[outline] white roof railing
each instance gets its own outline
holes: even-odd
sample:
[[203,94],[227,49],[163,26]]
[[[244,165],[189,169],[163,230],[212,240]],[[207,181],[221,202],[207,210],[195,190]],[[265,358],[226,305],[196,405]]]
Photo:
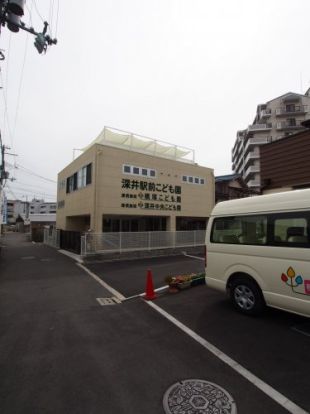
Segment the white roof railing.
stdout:
[[98,144],[119,148],[154,156],[171,159],[178,161],[190,163],[195,163],[195,153],[193,149],[175,145],[159,140],[143,136],[130,132],[119,130],[115,128],[105,126],[103,130],[97,138],[89,145],[82,150],[85,151],[93,145],[97,143]]

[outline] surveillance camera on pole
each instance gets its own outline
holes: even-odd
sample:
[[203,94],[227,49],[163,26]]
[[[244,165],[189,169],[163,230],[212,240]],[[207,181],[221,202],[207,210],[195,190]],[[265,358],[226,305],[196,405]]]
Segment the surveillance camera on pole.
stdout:
[[[0,33],[1,31],[1,26],[7,25],[8,29],[13,32],[17,32],[21,29],[30,33],[36,36],[34,44],[36,48],[40,54],[46,51],[48,46],[57,43],[57,39],[53,39],[48,35],[46,34],[48,25],[48,23],[44,21],[44,30],[40,33],[36,31],[31,27],[27,27],[24,22],[21,21],[21,17],[25,14],[24,13],[25,0],[0,0]],[[3,53],[0,51],[0,60],[4,59]]]
[[13,32],[17,32],[19,31],[19,27],[21,24],[21,18],[24,14],[24,8],[25,0],[9,0],[7,6],[7,26],[9,30]]

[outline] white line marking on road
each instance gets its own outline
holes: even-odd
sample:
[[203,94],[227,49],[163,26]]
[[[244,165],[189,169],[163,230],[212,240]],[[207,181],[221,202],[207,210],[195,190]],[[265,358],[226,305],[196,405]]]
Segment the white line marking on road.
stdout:
[[292,328],[291,326],[291,329],[305,336],[310,337],[310,333],[308,333],[302,330],[303,329],[298,329],[298,328],[293,326]]
[[204,257],[200,257],[191,255],[189,255],[185,252],[182,252],[184,256],[192,258],[203,261],[206,259]]
[[199,343],[205,348],[249,381],[269,397],[275,401],[280,405],[293,414],[308,414],[308,412],[304,410],[293,402],[256,376],[249,371],[237,362],[221,351],[216,347],[193,331],[157,305],[147,300],[146,303],[180,329]]
[[121,301],[123,301],[125,298],[121,293],[117,291],[105,282],[98,277],[97,275],[92,272],[87,268],[83,265],[79,263],[75,263],[78,264],[76,265],[80,267],[94,279],[99,283],[117,298]]
[[[144,292],[139,294],[138,294],[128,297],[127,297],[124,299],[125,301],[136,298],[141,297],[143,297],[147,294]],[[154,289],[154,292],[159,292],[165,290],[166,290],[170,287],[167,285]]]

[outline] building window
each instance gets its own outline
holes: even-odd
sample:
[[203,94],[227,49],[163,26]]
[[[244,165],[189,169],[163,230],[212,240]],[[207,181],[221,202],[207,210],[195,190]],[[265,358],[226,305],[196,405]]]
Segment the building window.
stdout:
[[122,168],[123,173],[126,174],[139,175],[145,177],[151,178],[155,178],[156,176],[156,171],[153,169],[142,167],[135,166],[124,164]]
[[182,177],[182,181],[188,183],[193,184],[204,185],[205,183],[205,179],[200,177],[195,177],[183,175]]
[[86,185],[87,185],[91,184],[92,180],[92,165],[91,163],[86,166]]
[[66,193],[69,193],[78,189],[83,188],[89,184],[91,184],[92,176],[92,165],[91,163],[86,166],[82,167],[79,171],[75,173],[71,176],[67,178],[66,191]]
[[287,121],[287,125],[290,126],[296,126],[296,119],[294,118],[288,118]]

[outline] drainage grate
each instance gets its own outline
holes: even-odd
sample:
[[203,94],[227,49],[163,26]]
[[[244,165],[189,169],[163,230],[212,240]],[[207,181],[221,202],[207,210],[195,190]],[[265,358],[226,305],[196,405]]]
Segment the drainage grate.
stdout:
[[97,300],[101,306],[109,305],[113,305],[121,303],[121,301],[115,297],[110,297],[112,298],[97,298]]
[[166,392],[163,399],[163,405],[166,414],[219,414],[223,413],[228,414],[237,414],[237,408],[233,398],[226,390],[216,384],[207,381],[196,379],[190,379],[188,380],[181,381],[171,386]]

